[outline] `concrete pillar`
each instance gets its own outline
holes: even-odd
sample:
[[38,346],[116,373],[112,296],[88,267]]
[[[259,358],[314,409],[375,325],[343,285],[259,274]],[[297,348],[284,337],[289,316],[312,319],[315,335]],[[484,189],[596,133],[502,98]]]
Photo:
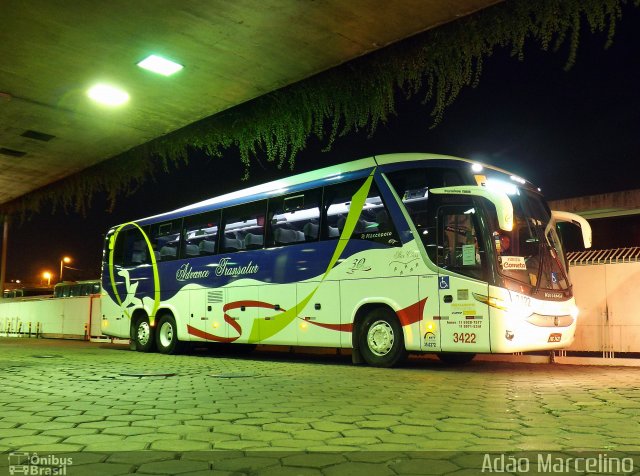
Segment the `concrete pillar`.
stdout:
[[5,215],[3,221],[3,229],[2,246],[0,260],[0,298],[2,298],[4,294],[5,284],[6,269],[7,253],[8,233],[9,227],[9,215]]

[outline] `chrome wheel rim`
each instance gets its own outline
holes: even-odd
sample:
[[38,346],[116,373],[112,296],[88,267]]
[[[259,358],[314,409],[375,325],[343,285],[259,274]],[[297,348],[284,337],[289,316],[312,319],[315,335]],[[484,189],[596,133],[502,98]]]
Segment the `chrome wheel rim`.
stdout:
[[392,349],[394,342],[394,333],[390,324],[386,321],[380,320],[372,324],[369,329],[367,335],[367,343],[369,348],[373,354],[380,357],[388,354]]
[[174,337],[174,332],[172,324],[168,322],[164,322],[160,328],[159,333],[159,337],[161,345],[166,348],[170,346],[173,341]]
[[149,341],[150,337],[150,326],[148,322],[144,321],[138,324],[137,335],[137,342],[142,345],[146,345]]

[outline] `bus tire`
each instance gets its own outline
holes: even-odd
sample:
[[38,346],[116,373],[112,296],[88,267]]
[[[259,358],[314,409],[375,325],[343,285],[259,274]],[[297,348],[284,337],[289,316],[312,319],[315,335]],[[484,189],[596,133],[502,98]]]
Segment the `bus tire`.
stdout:
[[135,322],[133,326],[132,338],[135,340],[135,347],[137,351],[144,352],[153,352],[155,344],[153,328],[150,325],[148,317],[144,316],[145,317],[139,317]]
[[437,355],[440,361],[447,365],[463,365],[468,363],[472,361],[476,354],[474,353],[468,353],[446,352],[438,353]]
[[403,331],[401,326],[397,318],[393,312],[384,308],[376,308],[369,312],[364,318],[358,329],[358,348],[367,364],[377,367],[392,367],[406,358],[407,354],[404,344]]
[[156,347],[160,353],[167,354],[177,354],[181,349],[180,341],[178,340],[177,327],[174,317],[170,314],[166,313],[161,315],[158,320],[155,333],[156,343]]

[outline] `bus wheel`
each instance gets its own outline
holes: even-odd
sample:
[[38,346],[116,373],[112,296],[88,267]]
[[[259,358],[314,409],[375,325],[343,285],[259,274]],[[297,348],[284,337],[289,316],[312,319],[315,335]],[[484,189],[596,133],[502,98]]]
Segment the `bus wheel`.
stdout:
[[464,353],[447,352],[443,353],[438,353],[437,355],[440,360],[445,364],[450,365],[463,365],[468,363],[472,361],[476,354],[474,353]]
[[156,345],[159,352],[165,354],[175,354],[179,352],[180,348],[177,333],[177,328],[174,317],[169,314],[162,314],[159,319],[156,330]]
[[154,345],[153,329],[150,325],[148,317],[141,317],[134,323],[133,336],[135,340],[135,345],[137,351],[144,352],[149,352],[153,351]]
[[382,308],[378,308],[371,311],[364,319],[358,331],[358,339],[359,349],[365,361],[370,365],[378,367],[392,367],[405,358],[407,354],[404,344],[403,333],[402,329],[395,315],[388,310]]

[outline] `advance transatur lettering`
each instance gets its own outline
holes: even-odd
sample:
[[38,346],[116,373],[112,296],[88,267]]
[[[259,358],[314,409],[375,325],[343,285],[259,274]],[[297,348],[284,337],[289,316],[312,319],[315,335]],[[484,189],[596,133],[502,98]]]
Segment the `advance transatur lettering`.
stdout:
[[[248,264],[241,266],[230,263],[231,258],[223,258],[215,265],[215,276],[238,276],[250,274],[256,274],[259,270],[259,266],[251,261]],[[195,279],[207,278],[210,274],[209,270],[194,271],[190,263],[184,263],[176,272],[176,281],[185,281]]]

